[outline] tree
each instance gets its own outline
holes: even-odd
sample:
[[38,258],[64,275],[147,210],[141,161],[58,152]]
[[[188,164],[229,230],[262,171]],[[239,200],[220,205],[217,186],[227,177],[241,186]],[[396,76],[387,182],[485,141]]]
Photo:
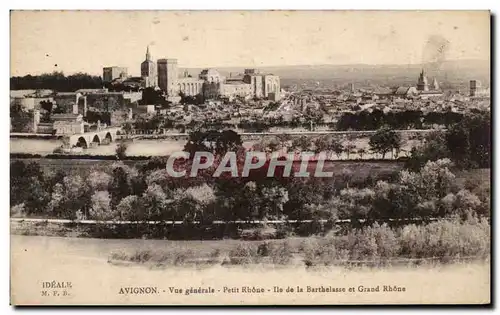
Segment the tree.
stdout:
[[100,171],[92,171],[87,178],[87,182],[89,186],[89,188],[93,191],[107,191],[112,181],[112,177],[108,174],[104,172]]
[[330,151],[334,152],[340,160],[341,155],[344,151],[344,148],[341,142],[336,139],[332,139],[331,143],[330,144]]
[[302,136],[298,138],[294,138],[292,141],[291,148],[295,151],[299,150],[304,151],[309,151],[311,148],[311,141],[308,137],[304,136]]
[[170,103],[165,98],[162,91],[161,90],[157,90],[152,87],[148,87],[142,90],[142,97],[140,101],[139,100],[139,104],[144,105],[157,105],[168,106]]
[[96,220],[99,221],[114,220],[119,219],[119,214],[117,211],[113,211],[111,205],[111,199],[108,191],[96,191],[91,198],[91,208],[89,212],[91,217]]
[[143,220],[150,220],[161,221],[171,219],[176,215],[169,210],[169,205],[172,201],[162,188],[156,184],[151,184],[147,189],[142,196],[142,204],[143,206],[141,210],[144,211]]
[[50,74],[46,73],[36,76],[28,75],[21,77],[10,77],[10,86],[11,90],[21,90],[28,89],[41,90],[48,89],[60,92],[73,92],[79,89],[88,88],[102,88],[103,84],[101,77],[97,76],[93,76],[85,73],[77,73],[66,77],[62,72],[54,72]]
[[397,133],[392,130],[388,129],[381,129],[371,136],[369,142],[370,147],[373,152],[378,153],[382,155],[382,159],[384,159],[387,152],[391,152],[395,149],[399,149],[401,146],[401,136]]
[[112,179],[109,187],[109,191],[111,195],[112,202],[112,206],[116,206],[120,201],[122,199],[127,196],[131,194],[131,188],[129,182],[128,174],[126,172],[123,167],[117,167],[113,170]]
[[330,152],[329,141],[330,140],[328,136],[322,136],[317,138],[314,141],[314,152],[317,154],[323,152]]
[[350,153],[351,153],[355,152],[356,146],[355,144],[349,141],[345,144],[344,149],[347,155],[347,159],[351,158],[350,157]]
[[278,220],[283,219],[283,206],[289,199],[288,191],[284,187],[273,186],[269,187],[263,187],[261,191],[262,205],[259,212],[259,219],[266,219],[273,218]]
[[195,131],[190,133],[188,141],[184,147],[184,151],[189,152],[192,159],[196,151],[197,152],[209,152],[223,156],[226,153],[230,151],[235,152],[242,146],[241,136],[232,130],[225,130],[221,132],[214,130],[208,131]]
[[361,148],[360,149],[359,148],[357,152],[359,155],[361,160],[362,158],[363,160],[363,155],[366,154],[366,149],[362,148]]
[[359,189],[353,188],[346,188],[340,191],[340,195],[335,202],[336,205],[339,210],[339,216],[342,218],[347,218],[351,219],[351,223],[356,225],[361,219],[367,219],[370,215],[373,208],[373,201],[376,196],[373,190],[368,188]]
[[40,104],[41,108],[47,111],[49,114],[53,112],[52,111],[54,104],[52,102],[44,100],[45,101],[41,101]]
[[399,182],[405,198],[413,200],[411,207],[407,207],[406,211],[409,211],[418,217],[427,218],[440,215],[444,215],[444,210],[440,206],[439,201],[452,191],[455,180],[455,176],[449,169],[452,165],[451,159],[443,159],[433,162],[429,161],[425,165],[419,172],[410,172],[406,170],[401,171]]
[[124,130],[126,135],[128,135],[132,132],[133,128],[133,124],[130,122],[125,122],[122,126],[122,130]]
[[31,112],[25,111],[25,110],[22,105],[16,102],[15,102],[11,105],[10,109],[10,113],[11,123],[13,131],[20,132],[24,131],[29,125],[32,119],[33,113]]
[[27,214],[38,213],[43,213],[49,201],[50,197],[48,190],[50,186],[45,177],[42,169],[38,163],[34,162],[27,164],[21,161],[15,161],[10,164],[10,200],[12,205],[24,203],[24,209]]
[[44,214],[47,206],[50,200],[50,196],[43,182],[39,181],[36,177],[31,177],[28,182],[26,186],[23,187],[28,194],[26,194],[24,204],[26,213],[31,214]]
[[281,148],[284,149],[288,149],[290,140],[292,139],[290,135],[288,134],[280,134],[276,136],[276,137],[279,142]]
[[115,207],[121,219],[135,222],[140,221],[144,218],[141,215],[143,207],[140,199],[137,195],[130,195],[120,200],[119,204]]
[[185,189],[177,189],[173,194],[174,201],[173,206],[176,210],[177,219],[181,219],[186,222],[199,221],[203,221],[214,214],[206,212],[216,200],[213,188],[204,183],[203,185],[192,187]]
[[491,120],[489,114],[485,113],[475,114],[462,120],[460,123],[455,124],[448,129],[446,135],[446,139],[447,147],[453,160],[460,166],[467,168],[476,167],[490,167],[491,161]]
[[70,175],[65,177],[61,183],[56,184],[53,190],[50,202],[49,203],[49,211],[55,216],[59,218],[75,219],[78,211],[86,215],[91,204],[90,190],[83,179],[78,175]]
[[434,131],[436,132],[429,133],[425,138],[423,142],[419,147],[415,147],[411,149],[410,153],[410,157],[405,164],[405,168],[407,168],[414,171],[418,171],[427,161],[434,161],[445,158],[449,157],[450,153],[447,147],[445,133],[438,131]]

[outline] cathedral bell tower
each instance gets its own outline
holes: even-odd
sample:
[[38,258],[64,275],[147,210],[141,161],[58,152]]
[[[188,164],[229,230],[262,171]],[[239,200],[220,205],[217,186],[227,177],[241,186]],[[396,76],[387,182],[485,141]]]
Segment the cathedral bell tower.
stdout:
[[154,61],[152,61],[151,55],[150,53],[149,46],[147,46],[146,55],[145,54],[145,59],[146,60],[141,63],[141,77],[143,78],[145,87],[155,87],[157,86],[156,65]]
[[429,91],[429,87],[427,77],[426,78],[423,68],[418,79],[417,88],[418,91]]

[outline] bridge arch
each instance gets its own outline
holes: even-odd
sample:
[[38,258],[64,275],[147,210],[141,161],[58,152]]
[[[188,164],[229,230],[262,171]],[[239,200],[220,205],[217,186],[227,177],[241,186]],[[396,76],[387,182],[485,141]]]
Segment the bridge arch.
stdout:
[[81,147],[85,149],[88,148],[88,144],[86,139],[83,137],[79,137],[76,143],[76,144],[77,147]]
[[109,132],[107,132],[105,136],[105,139],[109,140],[108,141],[108,142],[112,142],[113,141],[113,137],[111,133]]
[[92,139],[92,143],[97,143],[99,146],[101,143],[101,141],[98,134],[95,134],[93,138]]

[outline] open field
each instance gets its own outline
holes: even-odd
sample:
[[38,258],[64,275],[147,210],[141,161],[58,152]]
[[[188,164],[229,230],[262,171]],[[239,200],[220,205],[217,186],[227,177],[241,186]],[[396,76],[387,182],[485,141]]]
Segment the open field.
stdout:
[[[385,161],[325,161],[323,171],[333,172],[334,177],[341,176],[346,173],[353,173],[353,180],[364,180],[369,176],[373,178],[382,177],[386,177],[398,172],[403,168],[404,162],[391,160]],[[39,163],[43,170],[47,172],[55,172],[61,170],[69,174],[78,174],[82,176],[87,176],[93,170],[102,170],[108,168],[119,161],[105,160],[66,159],[60,159],[31,158],[27,159],[17,159],[25,163],[34,162]],[[138,166],[147,163],[147,161],[124,160],[124,164],[131,166]],[[315,170],[314,162],[310,162],[310,167]],[[16,159],[11,159],[12,162]]]
[[[174,245],[171,241],[105,240],[41,237],[11,236],[11,272],[12,300],[13,304],[68,303],[91,304],[234,304],[349,304],[366,303],[385,304],[408,303],[490,303],[490,267],[488,262],[459,263],[448,265],[434,265],[347,269],[339,267],[327,267],[319,269],[309,269],[302,265],[276,268],[267,265],[199,268],[173,267],[160,269],[137,265],[118,265],[108,263],[110,252],[118,249],[131,250],[154,247],[168,248]],[[71,281],[69,296],[41,296],[42,281]],[[132,287],[151,287],[157,289],[157,294],[143,294],[139,295],[119,294],[121,288]],[[185,290],[189,288],[214,288],[214,294],[170,294],[170,287]],[[307,292],[307,287],[321,287],[354,288],[354,292],[320,293]],[[304,293],[285,293],[278,295],[272,292],[274,285],[282,288],[302,286]],[[227,289],[244,287],[263,289],[263,293],[228,293]],[[185,246],[196,251],[205,246],[206,242],[191,242]],[[384,286],[402,288],[406,291],[383,292]],[[363,288],[375,288],[379,286],[380,292],[361,292]],[[233,244],[229,241],[224,241],[229,247]]]

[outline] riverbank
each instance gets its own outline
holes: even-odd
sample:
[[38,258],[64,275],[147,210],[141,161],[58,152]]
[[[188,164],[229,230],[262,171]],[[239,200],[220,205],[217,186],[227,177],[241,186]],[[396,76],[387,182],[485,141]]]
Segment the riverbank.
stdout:
[[[307,266],[350,265],[364,265],[379,266],[399,264],[446,263],[458,261],[481,260],[487,259],[490,254],[490,225],[487,219],[461,221],[454,219],[440,219],[432,222],[412,224],[403,222],[392,224],[374,224],[355,229],[351,226],[332,226],[321,229],[315,229],[314,222],[302,224],[213,224],[204,225],[198,224],[95,224],[68,223],[17,221],[11,219],[11,234],[17,235],[60,236],[86,239],[90,242],[96,241],[96,237],[121,245],[113,249],[108,258],[118,262],[172,266],[190,264],[229,265],[270,263],[274,265],[290,265],[303,264]],[[157,240],[150,242],[156,246],[148,247],[127,246],[136,243],[138,238]],[[297,233],[301,230],[309,231],[299,238]]]
[[[32,305],[48,303],[63,305],[68,304],[124,304],[172,305],[181,304],[197,305],[286,304],[397,304],[401,303],[408,304],[484,304],[490,302],[490,262],[473,262],[442,265],[429,265],[346,269],[332,266],[313,269],[304,265],[275,268],[268,265],[238,266],[229,267],[218,265],[205,268],[174,266],[167,268],[152,268],[145,265],[117,265],[108,262],[110,253],[114,250],[158,247],[171,248],[173,243],[166,241],[132,240],[105,240],[66,238],[11,236],[11,270],[12,304]],[[41,296],[42,283],[50,281],[69,282],[72,288],[65,290],[70,294],[53,296]],[[126,293],[124,288],[155,288],[153,294],[142,294]],[[179,243],[181,247],[198,251],[200,246],[205,248],[205,241]],[[189,289],[202,288],[208,293],[186,294]],[[386,291],[389,287],[396,290]]]

